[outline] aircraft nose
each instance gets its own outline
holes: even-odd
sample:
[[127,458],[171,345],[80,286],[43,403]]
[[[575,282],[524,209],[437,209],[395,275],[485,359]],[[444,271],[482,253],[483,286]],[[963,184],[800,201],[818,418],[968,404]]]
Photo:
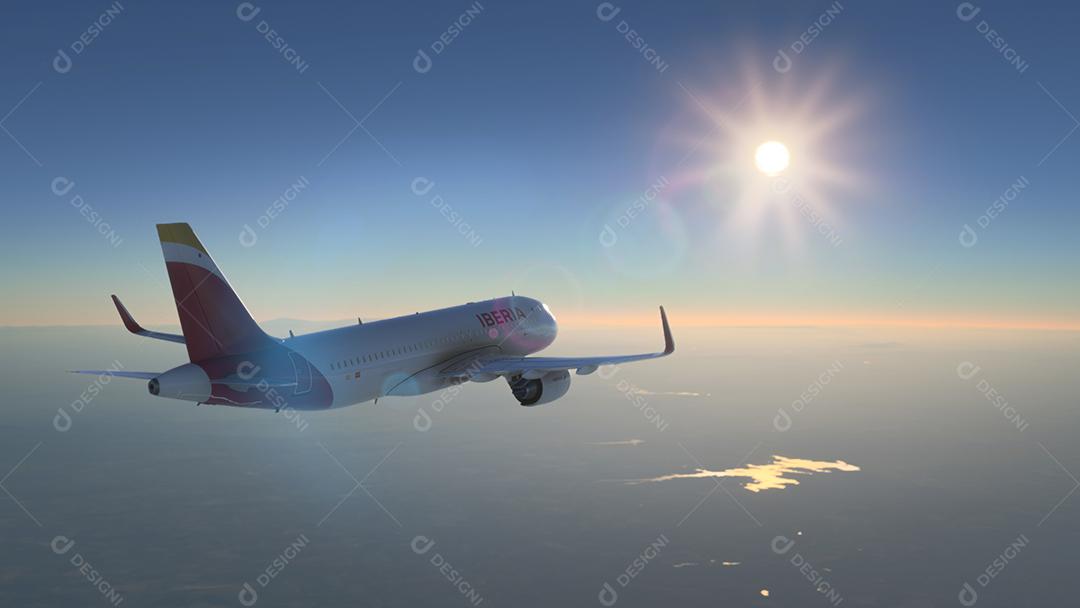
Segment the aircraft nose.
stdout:
[[541,335],[549,345],[556,339],[558,331],[557,321],[549,308],[545,305],[541,303],[539,312],[541,313],[537,329],[537,333]]

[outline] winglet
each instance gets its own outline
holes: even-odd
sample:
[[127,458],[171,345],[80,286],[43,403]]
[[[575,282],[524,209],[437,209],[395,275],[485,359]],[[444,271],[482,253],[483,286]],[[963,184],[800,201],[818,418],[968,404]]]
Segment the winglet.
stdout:
[[115,294],[110,296],[125,326],[131,333],[138,334],[145,331],[134,319]]
[[143,328],[133,317],[121,302],[116,295],[111,295],[112,300],[119,314],[126,329],[131,333],[145,337],[177,343],[185,343],[185,338],[181,335],[150,331]]
[[665,342],[665,347],[663,354],[667,355],[673,353],[675,349],[675,345],[668,321],[664,307],[659,306],[662,323]]

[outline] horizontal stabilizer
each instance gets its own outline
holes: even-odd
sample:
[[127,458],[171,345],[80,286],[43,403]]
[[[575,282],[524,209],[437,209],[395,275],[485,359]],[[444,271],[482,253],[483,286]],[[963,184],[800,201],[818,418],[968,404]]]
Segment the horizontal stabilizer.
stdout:
[[163,372],[149,372],[129,371],[107,370],[69,370],[69,373],[86,374],[100,376],[107,376],[138,379],[152,379],[160,375]]
[[115,294],[111,297],[125,326],[131,333],[145,337],[179,343],[185,343],[185,338],[181,335],[150,331],[145,329],[138,323],[134,319]]

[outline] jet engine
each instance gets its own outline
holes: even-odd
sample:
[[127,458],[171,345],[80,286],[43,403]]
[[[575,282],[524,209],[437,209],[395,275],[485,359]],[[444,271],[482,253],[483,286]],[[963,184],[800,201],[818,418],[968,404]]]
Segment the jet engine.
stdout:
[[208,376],[201,366],[189,363],[164,372],[148,382],[148,390],[152,395],[201,403],[209,399],[211,394],[211,384]]
[[514,396],[522,406],[532,406],[552,402],[566,394],[570,387],[570,373],[566,370],[545,373],[537,378],[527,378],[524,374],[506,378]]

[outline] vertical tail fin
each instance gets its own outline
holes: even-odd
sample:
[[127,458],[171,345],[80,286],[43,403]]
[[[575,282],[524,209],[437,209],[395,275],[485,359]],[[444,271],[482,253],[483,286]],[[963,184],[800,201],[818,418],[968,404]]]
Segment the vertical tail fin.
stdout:
[[190,361],[195,362],[221,356],[250,352],[265,347],[271,339],[258,326],[188,224],[184,223],[157,224],[158,233]]

